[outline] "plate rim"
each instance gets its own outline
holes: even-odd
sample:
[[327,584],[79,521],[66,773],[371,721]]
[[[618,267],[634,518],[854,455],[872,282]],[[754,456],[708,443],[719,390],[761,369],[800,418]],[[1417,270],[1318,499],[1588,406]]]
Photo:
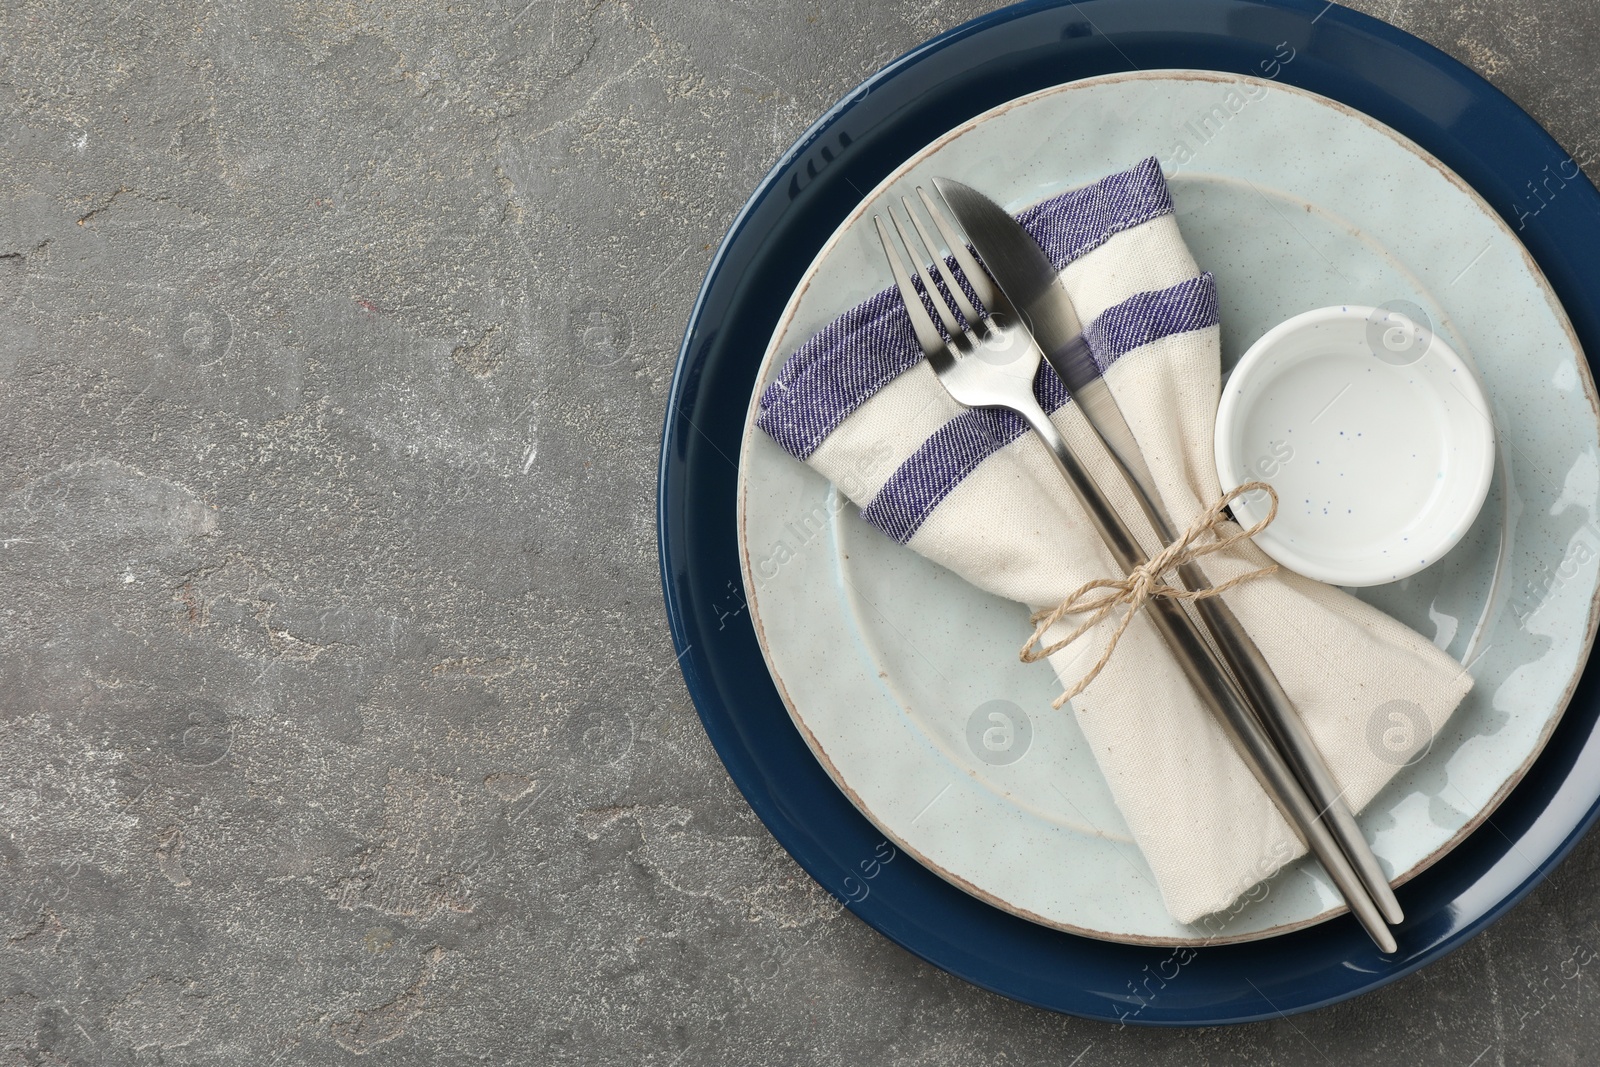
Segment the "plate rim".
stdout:
[[[1032,15],[1071,7],[1082,16],[1136,9],[1163,34],[1183,37],[1183,49],[1207,53],[1207,69],[1243,74],[1217,56],[1226,44],[1255,38],[1200,34],[1192,25],[1198,13],[1256,16],[1307,34],[1326,15],[1323,27],[1379,46],[1391,55],[1430,66],[1492,114],[1477,116],[1542,159],[1571,161],[1557,141],[1502,92],[1439,49],[1367,15],[1313,0],[1028,0],[956,26],[889,63],[832,106],[783,154],[735,216],[713,259],[691,312],[668,392],[657,480],[658,551],[669,624],[687,686],[718,754],[757,815],[801,865],[839,899],[846,899],[824,879],[824,848],[773,794],[774,781],[759,774],[753,749],[740,749],[740,729],[721,700],[717,660],[694,646],[703,629],[690,612],[704,597],[688,585],[688,550],[674,536],[693,522],[688,507],[693,437],[701,432],[684,409],[686,396],[698,385],[707,351],[696,357],[697,346],[712,343],[699,333],[714,305],[735,305],[717,284],[750,226],[782,183],[799,188],[803,172],[814,179],[819,159],[812,151],[849,110],[933,54]],[[1322,984],[1301,977],[1286,1004],[1234,989],[1232,999],[1180,997],[1176,1005],[1167,1000],[1150,1016],[1118,1011],[1108,997],[1027,968],[1035,959],[1009,959],[1005,970],[948,942],[949,929],[922,922],[918,916],[848,900],[852,913],[916,955],[971,983],[1026,1003],[1079,1016],[1147,1025],[1206,1025],[1270,1018],[1335,1003],[1398,979],[1461,945],[1527,895],[1567,854],[1600,815],[1600,793],[1574,784],[1582,772],[1600,771],[1599,672],[1585,671],[1574,684],[1568,707],[1583,697],[1587,732],[1568,749],[1546,749],[1553,775],[1540,778],[1536,797],[1513,806],[1512,849],[1465,845],[1471,872],[1448,871],[1446,889],[1460,895],[1493,880],[1496,899],[1470,915],[1456,916],[1447,908],[1414,933],[1427,944],[1401,962],[1346,958],[1341,981],[1319,971]],[[1404,124],[1373,115],[1448,162],[1506,221],[1515,212],[1523,223],[1513,184],[1480,133],[1466,138],[1450,123],[1435,124],[1426,139],[1411,132],[1427,123],[1410,100],[1392,97],[1341,66],[1322,60],[1301,66],[1284,81],[1317,91],[1314,84],[1350,80],[1347,93],[1331,98],[1370,115],[1375,102],[1407,116]],[[1533,218],[1538,247],[1524,250],[1549,275],[1555,263],[1557,295],[1575,289],[1596,270],[1593,254],[1580,256],[1549,233],[1557,223]],[[1076,51],[1062,73],[1124,69],[1102,52]],[[1552,218],[1572,217],[1571,201],[1600,204],[1600,194],[1580,171],[1570,182],[1579,190]],[[1600,339],[1600,313],[1587,302],[1575,330]],[[1510,859],[1517,840],[1530,841],[1542,858],[1529,868]],[[1131,66],[1117,39],[1144,55],[1129,34],[1099,36]],[[1328,939],[1296,934],[1301,949],[1323,953]],[[965,916],[991,934],[1002,931],[980,911]],[[1233,971],[1243,956],[1226,947],[1214,950]],[[1074,25],[1061,38],[1098,35]],[[1074,958],[1079,968],[1104,962]],[[1086,950],[1067,945],[1075,957]],[[1166,47],[1164,37],[1148,48]],[[1430,141],[1450,147],[1441,153]]]

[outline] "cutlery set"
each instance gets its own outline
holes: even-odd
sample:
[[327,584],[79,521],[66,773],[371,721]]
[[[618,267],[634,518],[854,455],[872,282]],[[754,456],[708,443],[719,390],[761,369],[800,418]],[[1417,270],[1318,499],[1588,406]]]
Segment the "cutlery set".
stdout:
[[[1035,240],[1001,207],[963,183],[935,178],[939,201],[920,186],[916,193],[933,227],[926,226],[909,197],[900,198],[909,227],[890,209],[890,219],[906,259],[880,216],[875,226],[921,349],[939,382],[954,400],[969,408],[1001,408],[1022,418],[1047,450],[1123,573],[1170,590],[1131,602],[1123,629],[1141,604],[1185,676],[1279,811],[1326,871],[1362,927],[1385,954],[1398,949],[1391,927],[1405,918],[1389,882],[1291,701],[1264,656],[1193,559],[1217,544],[1183,552],[1195,535],[1175,530],[1138,443],[1090,351],[1070,297]],[[1034,377],[1045,361],[1059,374],[1089,432],[1074,436],[1098,454],[1085,457],[1073,450],[1034,396]],[[1159,544],[1147,551],[1091,470],[1115,470]],[[977,304],[967,297],[942,248],[967,280]],[[1166,570],[1174,570],[1181,586],[1165,586]]]

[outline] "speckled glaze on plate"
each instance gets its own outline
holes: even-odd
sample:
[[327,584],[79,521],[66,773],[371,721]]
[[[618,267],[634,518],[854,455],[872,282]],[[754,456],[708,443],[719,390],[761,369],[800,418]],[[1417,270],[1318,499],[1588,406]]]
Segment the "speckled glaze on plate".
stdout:
[[[1157,153],[1163,159],[1181,227],[1201,267],[1215,273],[1221,298],[1225,367],[1270,327],[1300,312],[1337,303],[1416,303],[1485,383],[1504,446],[1486,507],[1459,545],[1428,571],[1361,595],[1431,638],[1468,666],[1477,685],[1428,753],[1400,772],[1359,819],[1387,869],[1404,881],[1438,858],[1482,820],[1536,756],[1565,706],[1590,645],[1597,574],[1591,537],[1597,431],[1592,382],[1562,309],[1510,229],[1459,178],[1395,132],[1333,101],[1271,81],[1195,71],[1145,71],[1086,80],[1015,100],[960,127],[912,157],[863,200],[819,253],[781,319],[756,382],[758,392],[788,354],[823,323],[889,282],[869,219],[874,206],[940,174],[962,178],[1014,210]],[[1216,944],[1286,933],[1343,910],[1317,866],[1301,861],[1272,881],[1270,894],[1217,924],[1185,926],[1171,920],[1071,717],[1048,709],[1056,684],[1048,668],[1018,664],[1014,651],[1027,631],[1024,608],[986,595],[866,527],[824,482],[750,427],[740,461],[740,527],[746,595],[764,654],[786,704],[809,745],[842,790],[896,845],[971,894],[1032,921],[1105,939],[1150,944]],[[1521,585],[1543,567],[1562,576],[1533,598]]]

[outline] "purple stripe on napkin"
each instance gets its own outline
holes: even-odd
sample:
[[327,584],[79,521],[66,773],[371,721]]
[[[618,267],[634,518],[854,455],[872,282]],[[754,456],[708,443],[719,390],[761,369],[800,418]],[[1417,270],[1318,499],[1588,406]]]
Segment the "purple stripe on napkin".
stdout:
[[[775,381],[763,392],[756,424],[796,458],[806,460],[830,432],[870,397],[923,358],[896,289],[882,291],[850,310],[806,341],[785,363]],[[1117,233],[1173,211],[1158,162],[1153,157],[1126,171],[1034,205],[1017,217],[1058,269],[1095,248]]]
[[900,544],[907,543],[934,508],[990,454],[1028,430],[1023,418],[1006,409],[969,409],[940,427],[899,467],[872,502],[861,511],[862,517]]
[[[1025,419],[1011,411],[997,408],[968,409],[945,423],[903,462],[861,514],[866,520],[900,543],[908,542],[925,519],[955,486],[988,457],[1029,430]],[[1053,413],[1067,402],[1068,392],[1058,375],[1047,365],[1042,365],[1034,383],[1034,396],[1047,413]]]
[[[787,360],[777,379],[764,391],[756,424],[796,458],[805,460],[846,417],[883,387],[924,359],[910,319],[896,289],[886,289],[851,309],[813,336]],[[956,261],[947,257],[946,263],[971,303],[982,306]],[[948,336],[920,281],[912,280],[941,336]],[[949,297],[941,278],[934,281],[949,308]]]
[[1058,271],[1106,242],[1113,235],[1174,211],[1159,162],[1152,156],[1128,170],[1030,207],[1017,216],[1018,221],[1029,231]]
[[[899,543],[909,542],[924,521],[951,491],[983,461],[1025,433],[1029,427],[1020,416],[1002,409],[970,409],[956,416],[934,433],[900,466],[861,513],[863,518]],[[1161,338],[1213,326],[1219,321],[1214,278],[1208,273],[1164,290],[1137,294],[1100,314],[1083,332],[1097,365],[1104,369],[1123,355]],[[1051,368],[1044,364],[1035,381],[1035,396],[1047,413],[1053,413],[1069,399],[1065,387]]]
[[1084,339],[1102,372],[1124,354],[1165,336],[1208,327],[1219,322],[1218,300],[1213,275],[1206,273],[1165,290],[1140,293],[1108,309],[1084,330]]

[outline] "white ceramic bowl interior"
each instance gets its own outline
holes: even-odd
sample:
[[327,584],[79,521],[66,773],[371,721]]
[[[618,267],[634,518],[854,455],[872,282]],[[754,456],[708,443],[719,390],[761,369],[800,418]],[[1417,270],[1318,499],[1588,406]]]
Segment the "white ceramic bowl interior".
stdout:
[[[1278,517],[1255,540],[1278,563],[1307,577],[1350,588],[1399,581],[1433,564],[1460,541],[1484,504],[1493,468],[1495,437],[1488,403],[1473,370],[1424,322],[1420,311],[1350,305],[1327,307],[1300,314],[1276,326],[1247,350],[1224,386],[1214,442],[1217,472],[1225,490],[1254,480],[1271,484],[1279,499]],[[1247,527],[1268,515],[1270,496],[1257,490],[1234,502],[1234,514]]]

